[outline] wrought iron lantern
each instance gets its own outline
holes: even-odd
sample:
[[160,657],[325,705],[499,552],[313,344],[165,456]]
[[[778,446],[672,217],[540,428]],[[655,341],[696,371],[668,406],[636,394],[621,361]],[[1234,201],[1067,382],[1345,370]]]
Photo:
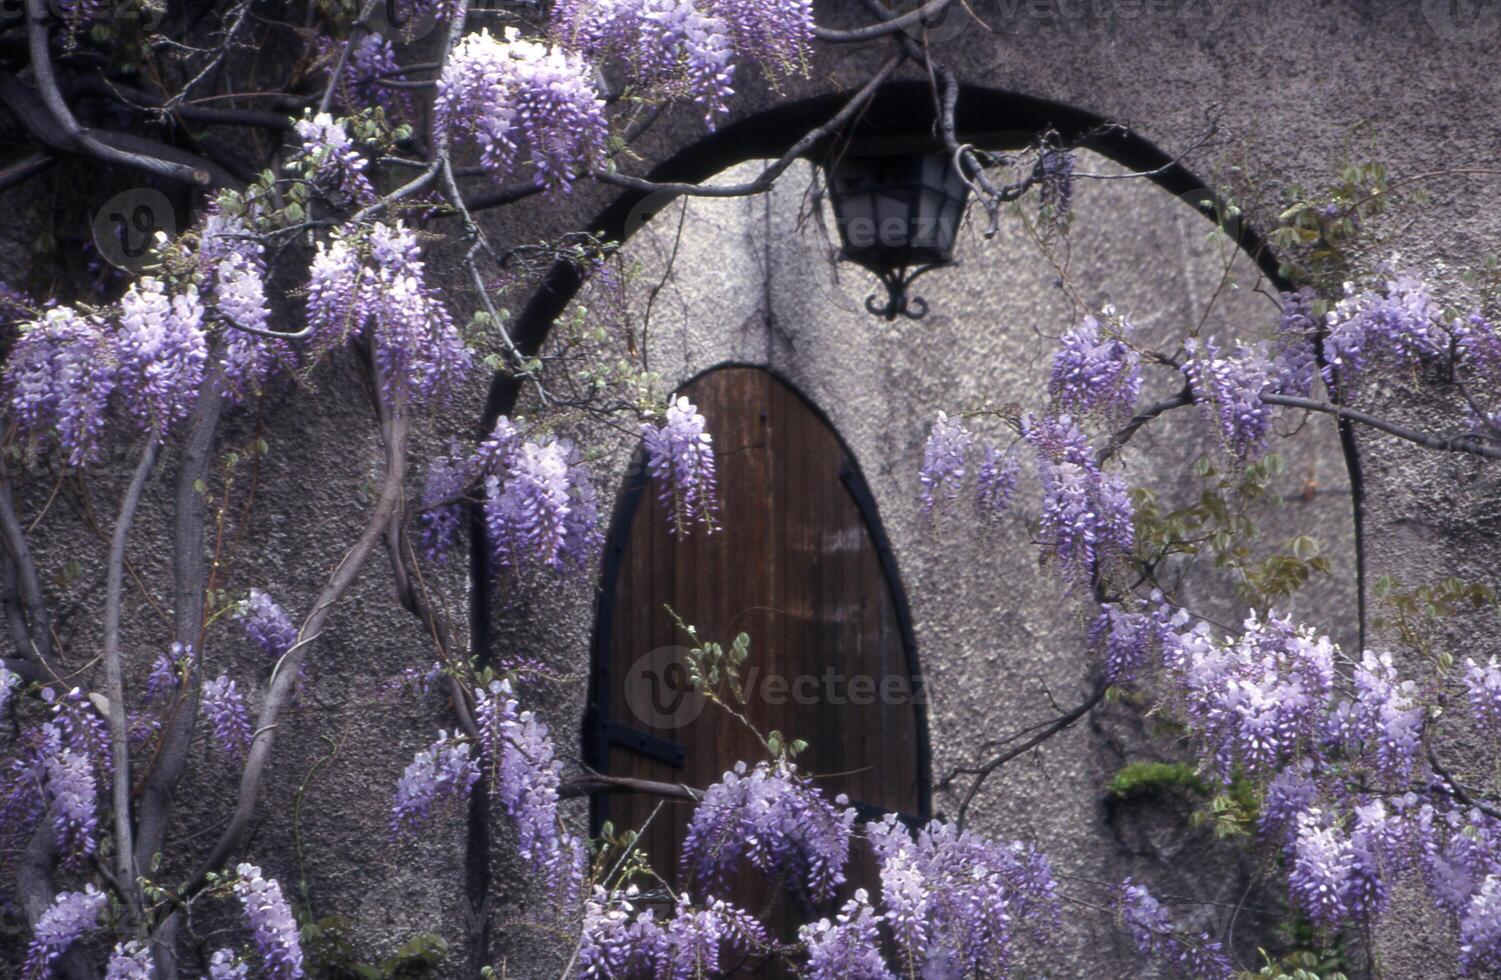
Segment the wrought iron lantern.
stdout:
[[913,282],[927,271],[950,264],[969,189],[944,149],[901,147],[890,149],[856,143],[837,156],[828,167],[830,196],[842,245],[840,257],[863,267],[879,277],[888,295],[883,305],[874,294],[866,298],[866,310],[891,321],[900,316],[917,320],[928,312],[928,303],[909,292]]

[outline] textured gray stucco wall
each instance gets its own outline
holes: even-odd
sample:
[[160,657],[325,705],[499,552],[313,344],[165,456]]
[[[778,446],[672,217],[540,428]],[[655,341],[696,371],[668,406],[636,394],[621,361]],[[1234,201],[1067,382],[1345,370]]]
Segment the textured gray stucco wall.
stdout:
[[[776,365],[830,414],[869,474],[899,558],[932,684],[935,771],[972,756],[980,740],[1045,713],[1044,687],[1065,704],[1081,692],[1080,610],[1041,575],[1014,525],[981,542],[955,528],[929,532],[915,519],[915,476],[926,419],[982,395],[1034,393],[1045,344],[1029,331],[1057,332],[1072,316],[1046,270],[1016,261],[1016,241],[964,242],[962,267],[924,280],[934,312],[926,324],[889,329],[858,312],[867,285],[852,270],[831,271],[815,235],[793,229],[805,177],[792,173],[772,200],[692,204],[694,249],[683,249],[660,308],[655,360],[669,379],[729,357]],[[1488,163],[1501,125],[1501,83],[1491,65],[1501,27],[1490,8],[1425,0],[1101,2],[971,0],[986,28],[963,16],[934,34],[937,53],[969,84],[1055,100],[1125,123],[1170,152],[1193,141],[1212,105],[1222,110],[1223,139],[1189,164],[1262,204],[1251,216],[1264,224],[1284,187],[1317,186],[1346,158],[1381,160],[1399,177]],[[319,643],[302,711],[287,719],[250,854],[291,886],[299,878],[289,838],[294,791],[319,758],[338,752],[307,784],[302,819],[308,883],[320,911],[350,916],[360,937],[385,950],[424,928],[463,942],[462,826],[450,820],[419,844],[395,846],[384,841],[385,808],[400,768],[446,719],[441,705],[379,700],[376,693],[403,668],[430,660],[420,629],[390,602],[389,573],[377,558]],[[321,394],[279,392],[262,411],[274,455],[263,465],[259,497],[226,588],[272,587],[294,610],[303,608],[358,526],[376,476],[366,463],[374,438],[363,396],[348,370],[323,376]],[[1067,735],[990,785],[975,820],[986,831],[1047,840],[1063,871],[1096,880],[1139,869],[1183,895],[1236,903],[1246,880],[1233,860],[1146,814],[1103,814],[1098,787],[1125,755],[1143,750],[1127,715],[1117,712]],[[1368,570],[1418,584],[1455,573],[1493,582],[1498,526],[1494,473],[1364,436]],[[1090,305],[1111,298],[1147,330],[1171,331],[1207,286],[1201,222],[1133,183],[1118,203],[1081,190],[1081,215],[1098,206],[1110,220],[1080,220],[1073,257]],[[1386,244],[1433,271],[1442,289],[1463,293],[1455,271],[1501,245],[1489,175],[1430,177],[1435,202],[1393,224]],[[574,671],[584,671],[592,596],[583,590],[508,589],[499,652],[535,654]],[[53,588],[67,633],[83,652],[99,631],[86,596],[97,586],[104,547],[80,516],[70,484],[37,543],[50,578],[76,558],[82,574]],[[1289,523],[1340,527],[1343,480],[1326,426],[1310,425],[1294,454],[1289,493],[1308,475],[1330,493],[1288,502]],[[584,226],[612,194],[583,186],[568,201],[536,200],[489,218],[497,242],[528,242]],[[776,96],[747,81],[733,111],[746,119],[775,102],[858,85],[880,54],[857,46],[823,51],[809,79]],[[1447,976],[1451,944],[1397,922],[1381,943],[1388,977]],[[185,792],[175,840],[190,853],[232,789],[223,774],[205,765]],[[159,583],[172,459],[164,460],[134,540],[142,580]],[[1180,479],[1190,418],[1137,446],[1131,471],[1170,487]],[[1067,975],[1117,975],[1115,939],[1082,920],[1069,921]],[[479,378],[417,434],[417,458],[472,430],[485,384]],[[560,941],[532,927],[508,933],[509,976],[543,976],[567,955]],[[142,666],[164,645],[165,632],[149,603],[129,598],[127,657]],[[1351,641],[1350,595],[1332,582],[1297,611]],[[643,139],[642,156],[659,160],[703,135],[687,109]],[[256,675],[255,653],[226,627],[210,638],[213,667]],[[1481,616],[1454,624],[1455,651],[1478,654],[1500,650],[1495,619]],[[562,736],[574,731],[583,685],[558,688],[543,707]],[[10,195],[5,235],[23,254],[39,226],[26,220],[38,200]],[[497,860],[497,904],[525,899],[525,874]],[[1381,392],[1392,411],[1431,421],[1436,409],[1406,391]],[[628,248],[649,269],[661,260],[668,234],[655,227]],[[109,470],[89,483],[95,508],[107,514],[123,482]],[[820,3],[821,23],[859,23],[860,4]],[[40,513],[52,486],[36,482],[23,488],[23,511]],[[1266,318],[1266,305],[1234,296],[1226,315]],[[254,419],[239,417],[220,445],[230,449],[254,430]],[[460,568],[442,582],[456,605],[467,594]],[[452,256],[435,255],[433,268],[452,275]],[[1350,555],[1332,540],[1340,569]]]

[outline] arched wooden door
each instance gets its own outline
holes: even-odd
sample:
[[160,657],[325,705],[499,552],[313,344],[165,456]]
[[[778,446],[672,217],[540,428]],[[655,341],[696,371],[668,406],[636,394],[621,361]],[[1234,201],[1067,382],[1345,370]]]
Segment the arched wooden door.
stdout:
[[[906,607],[872,501],[853,459],[824,418],[792,388],[762,368],[724,367],[709,371],[682,389],[705,416],[717,450],[722,530],[673,538],[654,483],[636,471],[622,494],[607,547],[597,627],[592,698],[584,735],[590,763],[604,772],[698,787],[712,785],[735,760],[757,761],[765,755],[755,738],[726,713],[688,698],[680,654],[686,641],[665,606],[727,649],[738,632],[750,635],[745,713],[763,733],[776,730],[810,744],[798,760],[831,794],[846,793],[867,819],[887,811],[925,820],[930,806],[925,717]],[[692,808],[668,802],[654,818],[641,843],[657,871],[677,883],[680,845]],[[794,897],[770,895],[755,869],[746,868],[729,895],[758,912],[774,897],[773,926],[784,933],[813,910],[791,908]],[[661,800],[632,794],[596,797],[595,827],[609,819],[618,830],[640,827]],[[857,885],[877,890],[871,861],[860,854],[840,901]]]

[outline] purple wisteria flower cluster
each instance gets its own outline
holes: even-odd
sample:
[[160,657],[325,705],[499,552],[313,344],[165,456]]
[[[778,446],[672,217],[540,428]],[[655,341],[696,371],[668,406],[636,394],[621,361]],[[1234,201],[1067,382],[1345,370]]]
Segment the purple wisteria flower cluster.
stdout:
[[1023,418],[1023,435],[1036,452],[1038,473],[1043,489],[1043,506],[1039,521],[1039,535],[1066,581],[1073,587],[1087,583],[1092,575],[1129,555],[1134,547],[1134,510],[1123,480],[1100,469],[1084,435],[1069,415]]
[[66,867],[76,867],[98,850],[98,804],[101,786],[107,782],[110,772],[109,740],[104,721],[81,691],[75,688],[60,696],[51,688],[43,688],[40,695],[49,719],[22,730],[7,774],[0,774],[0,828],[7,836],[24,834],[45,817],[51,818],[54,846]]
[[295,123],[295,132],[301,141],[300,152],[305,170],[315,184],[325,193],[345,203],[367,203],[375,199],[375,191],[366,174],[368,161],[357,148],[344,122],[325,112],[314,113],[310,111]]
[[376,221],[363,235],[348,230],[319,245],[310,270],[306,320],[314,332],[311,345],[319,352],[332,351],[368,329],[381,382],[390,398],[420,405],[443,397],[464,378],[472,364],[472,355],[435,290],[428,286],[417,235],[399,220],[391,225]]
[[447,455],[436,457],[429,462],[418,514],[419,542],[423,555],[430,561],[441,564],[459,544],[464,526],[463,500],[472,481],[470,460],[463,454],[461,446],[454,444]]
[[1056,884],[1048,859],[1032,847],[990,841],[937,820],[914,832],[890,814],[882,822],[867,824],[865,829],[880,866],[882,918],[892,936],[901,976],[1009,975],[1020,933],[1028,930],[1034,942],[1045,946],[1048,932],[1058,926],[1060,912]]
[[1315,313],[1316,294],[1311,287],[1303,287],[1296,291],[1283,293],[1280,298],[1280,316],[1270,358],[1270,368],[1274,389],[1280,393],[1301,397],[1309,397],[1319,373],[1315,346],[1320,332],[1320,320]]
[[712,890],[722,889],[732,868],[743,858],[766,874],[783,874],[817,901],[829,899],[844,880],[855,813],[846,797],[837,797],[832,803],[788,763],[761,763],[750,769],[742,761],[705,792],[692,817],[682,847],[682,866],[689,875]]
[[5,363],[5,380],[15,421],[22,430],[36,436],[53,429],[72,466],[80,466],[95,459],[106,422],[106,407],[115,384],[115,337],[103,319],[63,305],[47,310],[41,319],[23,325],[21,334]]
[[576,175],[603,161],[608,129],[604,114],[605,104],[595,86],[595,68],[583,56],[558,46],[523,39],[510,27],[498,38],[485,30],[465,36],[451,54],[439,80],[434,109],[436,126],[444,138],[460,137],[478,147],[482,166],[497,180],[504,180],[520,162],[522,151],[526,148],[539,185],[567,190]]
[[599,887],[585,905],[583,930],[579,950],[580,976],[594,980],[685,980],[720,975],[729,965],[768,947],[766,930],[750,913],[722,900],[710,898],[696,904],[687,893],[680,893],[672,915],[659,921],[653,909],[636,910],[637,888],[630,886],[617,894],[609,894]]
[[107,904],[106,896],[90,884],[83,891],[60,892],[36,922],[23,966],[21,975],[28,980],[45,980],[53,975],[54,962],[83,936],[97,927],[99,918]]
[[1273,367],[1261,349],[1240,346],[1226,355],[1211,337],[1201,342],[1190,338],[1183,343],[1187,358],[1184,367],[1194,398],[1206,416],[1217,424],[1225,451],[1237,459],[1251,459],[1264,448],[1273,418],[1273,407],[1262,400],[1262,392],[1273,384]]
[[1191,980],[1227,980],[1232,974],[1231,966],[1220,945],[1205,934],[1195,937],[1182,933],[1173,923],[1167,911],[1146,887],[1126,878],[1116,891],[1115,906],[1139,953],[1166,963]]
[[289,615],[268,593],[256,588],[252,588],[246,601],[237,613],[245,633],[265,654],[268,659],[275,660],[281,657],[295,644],[298,632]]
[[659,483],[659,499],[671,515],[670,533],[681,536],[695,521],[713,532],[718,508],[715,456],[711,436],[706,430],[706,419],[685,396],[669,399],[664,421],[659,425],[643,424],[642,431],[649,473]]
[[440,802],[466,800],[483,773],[488,780],[493,801],[507,814],[517,832],[517,852],[543,875],[551,893],[564,902],[575,901],[582,882],[586,855],[583,841],[562,829],[558,811],[562,764],[557,759],[545,725],[530,711],[520,711],[508,681],[493,681],[488,688],[474,690],[478,752],[474,742],[440,731],[438,740],[415,756],[399,783],[392,809],[392,831],[411,831],[427,820]]
[[188,414],[202,386],[208,354],[206,334],[203,329],[204,310],[194,286],[171,292],[163,281],[152,277],[142,277],[131,284],[121,301],[117,353],[119,361],[117,384],[130,410],[144,427],[159,435]]
[[[1249,779],[1263,796],[1256,831],[1284,854],[1292,902],[1318,927],[1333,930],[1378,919],[1396,882],[1424,886],[1436,905],[1456,918],[1462,938],[1459,961],[1467,972],[1501,965],[1501,933],[1495,881],[1501,881],[1501,822],[1473,806],[1431,764],[1424,748],[1430,713],[1419,685],[1398,675],[1392,655],[1365,650],[1358,660],[1346,659],[1328,639],[1277,616],[1249,616],[1239,636],[1223,638],[1154,597],[1157,606],[1133,613],[1108,606],[1097,625],[1116,683],[1139,683],[1153,691],[1166,715],[1182,723],[1198,757],[1222,780]],[[1486,732],[1496,732],[1496,667],[1469,663],[1464,687],[1476,722]]]
[[476,454],[476,471],[482,478],[485,523],[497,568],[517,570],[532,562],[555,569],[580,568],[592,558],[603,537],[597,499],[590,476],[576,447],[569,440],[544,438],[539,441],[524,438],[509,419],[502,417]]
[[1081,418],[1097,413],[1109,420],[1121,423],[1132,415],[1141,390],[1140,354],[1129,345],[1133,328],[1128,318],[1116,316],[1113,309],[1104,310],[1105,322],[1094,316],[1086,316],[1080,325],[1064,332],[1053,360],[1048,386],[1049,394],[1059,412]]
[[278,882],[264,877],[260,868],[247,862],[236,867],[237,876],[232,891],[241,903],[246,921],[252,932],[254,942],[261,957],[266,977],[276,980],[298,980],[305,975],[299,928]]
[[232,760],[242,759],[251,746],[252,730],[246,706],[234,680],[230,679],[226,673],[215,678],[204,682],[201,689],[200,709],[202,714],[211,724],[215,739],[220,749]]
[[[964,493],[968,475],[973,469],[974,477],[971,494],[976,514],[983,519],[994,519],[1006,512],[1016,491],[1021,459],[1013,448],[1004,450],[992,443],[980,440],[965,426],[963,420],[940,412],[932,427],[924,449],[924,461],[919,474],[921,508],[924,516],[931,519],[940,504],[957,499]],[[972,467],[969,456],[977,443],[980,447],[978,465]]]
[[814,28],[811,0],[563,0],[554,6],[550,33],[565,45],[598,60],[611,59],[625,66],[633,82],[668,97],[692,98],[703,109],[708,126],[725,113],[739,63],[759,64],[773,81],[805,71]]
[[597,496],[581,455],[572,441],[544,436],[528,439],[509,417],[501,417],[488,437],[465,459],[457,449],[431,462],[422,501],[421,540],[426,558],[439,562],[458,542],[462,528],[464,496],[476,486],[482,496],[485,524],[496,568],[518,572],[534,564],[560,571],[584,567],[596,552],[603,536]]
[[1449,338],[1441,323],[1440,309],[1424,281],[1410,272],[1394,272],[1379,290],[1359,290],[1353,282],[1345,284],[1345,295],[1328,315],[1324,349],[1326,358],[1325,381],[1348,390],[1373,361],[1383,357],[1399,367],[1413,367],[1447,353]]
[[[340,103],[346,113],[355,113],[366,107],[381,107],[389,119],[398,121],[408,118],[412,112],[412,101],[406,89],[384,83],[398,78],[401,68],[395,45],[380,33],[371,32],[355,43],[338,81],[337,91]],[[337,66],[344,45],[325,37],[320,45],[322,57],[328,62],[330,72]]]
[[807,964],[802,975],[811,980],[894,980],[895,976],[887,967],[881,954],[880,917],[871,905],[866,889],[858,889],[852,898],[843,905],[833,921],[825,918],[801,927],[798,937],[807,948]]
[[105,980],[155,980],[155,970],[150,946],[138,940],[116,944],[106,967]]
[[238,403],[262,392],[273,371],[295,368],[296,356],[287,341],[255,335],[248,331],[268,329],[271,316],[267,300],[263,253],[247,220],[227,212],[222,201],[214,203],[198,235],[196,252],[187,252],[197,271],[188,282],[145,275],[131,282],[115,307],[99,309],[57,305],[21,325],[21,334],[4,366],[4,385],[16,424],[32,438],[53,433],[72,467],[96,462],[113,402],[154,438],[161,439],[192,410],[207,380],[214,324],[222,326],[219,372],[223,390]]
[[427,748],[417,753],[398,783],[392,810],[392,832],[414,830],[433,815],[434,808],[446,802],[466,800],[474,784],[480,777],[479,767],[474,757],[472,744],[441,730],[438,739]]
[[561,830],[558,811],[562,764],[557,759],[546,728],[532,711],[520,711],[508,681],[493,681],[486,690],[475,690],[475,717],[480,730],[481,765],[490,775],[494,796],[517,830],[517,852],[545,875],[550,892],[572,902],[581,884],[585,860],[584,844],[576,836]]
[[209,975],[210,980],[247,980],[249,973],[249,965],[238,958],[232,949],[224,948],[215,951],[210,958]]

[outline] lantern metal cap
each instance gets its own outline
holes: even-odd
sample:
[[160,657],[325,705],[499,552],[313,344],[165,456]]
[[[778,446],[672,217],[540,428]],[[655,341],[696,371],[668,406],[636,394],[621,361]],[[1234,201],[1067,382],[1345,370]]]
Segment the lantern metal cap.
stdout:
[[866,310],[890,321],[900,316],[917,320],[928,312],[928,303],[910,292],[911,283],[929,270],[951,264],[954,245],[970,191],[944,148],[935,141],[889,141],[859,140],[847,145],[826,165],[831,200],[842,245],[839,257],[869,270],[882,282],[888,296],[884,304],[873,295],[866,299]]

